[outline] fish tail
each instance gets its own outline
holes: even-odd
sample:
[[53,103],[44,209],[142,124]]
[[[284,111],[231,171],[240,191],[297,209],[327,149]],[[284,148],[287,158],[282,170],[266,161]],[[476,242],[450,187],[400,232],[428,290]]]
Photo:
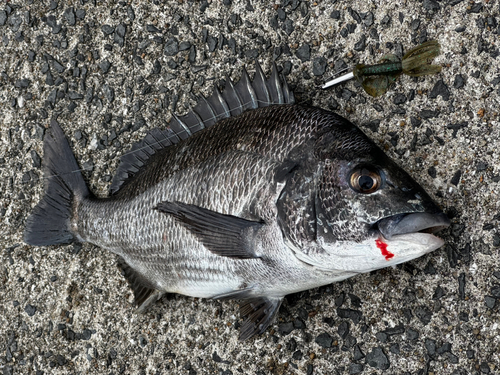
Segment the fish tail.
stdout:
[[27,244],[38,246],[45,246],[57,244],[70,243],[77,239],[76,235],[71,228],[71,222],[74,207],[83,199],[87,198],[90,194],[69,144],[60,126],[55,120],[51,120],[51,127],[45,136],[43,148],[44,152],[43,167],[45,186],[45,192],[42,198],[26,221],[24,240]]

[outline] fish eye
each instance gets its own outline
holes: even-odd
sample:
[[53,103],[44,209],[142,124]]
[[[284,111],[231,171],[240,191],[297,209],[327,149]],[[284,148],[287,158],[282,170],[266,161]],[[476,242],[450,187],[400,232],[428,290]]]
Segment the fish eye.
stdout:
[[377,169],[373,167],[362,166],[356,168],[351,172],[349,180],[349,184],[351,188],[355,191],[359,193],[366,194],[370,194],[375,192],[381,187],[382,183],[382,178],[381,174]]

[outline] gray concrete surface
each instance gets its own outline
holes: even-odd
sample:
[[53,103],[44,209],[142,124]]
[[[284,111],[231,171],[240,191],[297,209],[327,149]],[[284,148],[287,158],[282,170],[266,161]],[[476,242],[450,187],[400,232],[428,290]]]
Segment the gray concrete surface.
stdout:
[[[0,207],[2,247],[0,269],[0,369],[5,374],[468,374],[500,374],[500,303],[499,114],[500,110],[499,1],[474,2],[455,0],[391,1],[284,1],[276,4],[266,1],[47,1],[22,1],[4,1],[0,6]],[[268,74],[275,60],[302,101],[334,110],[358,125],[426,188],[452,218],[453,226],[442,234],[447,246],[408,264],[363,275],[337,284],[289,296],[279,312],[278,321],[261,336],[243,343],[237,342],[238,306],[235,301],[219,302],[174,295],[162,299],[142,316],[133,312],[131,291],[116,267],[116,256],[87,244],[35,248],[22,243],[24,221],[44,191],[40,167],[43,132],[55,116],[68,136],[93,193],[104,197],[121,154],[153,127],[166,127],[172,110],[182,115],[195,101],[193,95],[209,94],[214,84],[228,75],[237,81],[244,65],[251,73],[256,58]],[[373,63],[385,53],[399,53],[431,38],[440,40],[443,52],[437,60],[444,68],[439,75],[417,79],[402,77],[383,98],[370,98],[353,81],[324,92],[317,87],[338,68],[362,62]]]

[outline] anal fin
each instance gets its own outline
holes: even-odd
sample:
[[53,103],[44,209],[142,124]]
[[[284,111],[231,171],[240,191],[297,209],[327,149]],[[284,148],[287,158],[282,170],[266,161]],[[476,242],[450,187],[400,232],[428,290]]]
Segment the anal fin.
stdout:
[[137,312],[142,313],[149,306],[162,297],[163,292],[159,291],[149,280],[137,271],[127,264],[125,260],[120,256],[118,259],[118,265],[126,279],[129,283],[134,293],[134,302],[137,307]]
[[263,333],[273,321],[284,297],[255,297],[243,301],[240,306],[240,315],[246,318],[240,329],[239,341],[243,341],[255,336]]
[[241,259],[257,258],[261,257],[256,252],[254,240],[255,234],[265,223],[243,219],[235,216],[222,214],[214,211],[193,205],[177,202],[163,202],[157,205],[157,209],[162,212],[171,215],[202,242],[208,250],[217,255]]

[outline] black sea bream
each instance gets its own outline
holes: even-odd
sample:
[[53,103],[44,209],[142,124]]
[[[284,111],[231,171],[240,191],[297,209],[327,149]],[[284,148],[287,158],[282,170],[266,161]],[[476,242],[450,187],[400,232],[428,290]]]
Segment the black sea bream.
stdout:
[[267,80],[259,66],[252,83],[246,73],[236,86],[227,79],[225,89],[200,102],[188,115],[173,119],[166,130],[154,130],[122,158],[108,199],[96,199],[87,188],[68,143],[58,123],[53,120],[44,141],[45,194],[27,221],[24,239],[29,244],[42,246],[77,241],[92,243],[119,255],[119,263],[134,292],[140,310],[166,293],[177,293],[195,297],[240,299],[243,322],[239,336],[242,341],[263,332],[272,322],[285,295],[338,281],[362,273],[408,261],[443,246],[443,241],[430,233],[449,225],[449,220],[415,181],[391,160],[354,125],[334,113],[317,108],[297,105],[285,82],[279,78],[276,68]]

